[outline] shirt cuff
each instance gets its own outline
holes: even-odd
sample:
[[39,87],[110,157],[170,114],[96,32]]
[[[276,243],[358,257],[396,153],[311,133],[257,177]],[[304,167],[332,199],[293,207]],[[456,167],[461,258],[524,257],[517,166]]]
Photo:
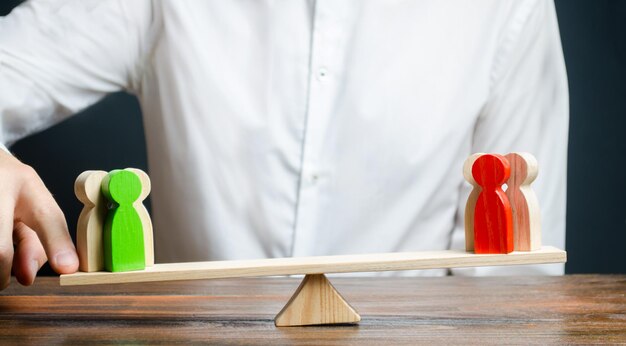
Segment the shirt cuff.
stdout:
[[6,152],[11,155],[12,155],[8,148],[2,143],[0,141],[0,150],[2,150]]

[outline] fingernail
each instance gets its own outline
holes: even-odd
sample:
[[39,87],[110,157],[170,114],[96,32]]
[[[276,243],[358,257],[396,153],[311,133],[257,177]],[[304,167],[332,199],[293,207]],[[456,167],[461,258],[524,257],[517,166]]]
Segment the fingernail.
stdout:
[[73,253],[68,251],[64,251],[56,255],[55,260],[56,264],[59,266],[73,266],[76,262],[77,258],[76,257]]
[[30,268],[31,266],[31,272],[35,277],[39,269],[39,265],[37,260],[32,260],[31,263]]

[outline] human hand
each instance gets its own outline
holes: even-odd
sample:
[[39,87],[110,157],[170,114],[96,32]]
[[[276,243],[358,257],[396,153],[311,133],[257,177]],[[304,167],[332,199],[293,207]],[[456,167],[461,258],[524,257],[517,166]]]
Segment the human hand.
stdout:
[[64,214],[34,169],[24,164],[6,152],[0,151],[0,290],[6,288],[10,282],[11,270],[20,284],[27,285],[32,284],[38,271],[45,262],[49,260],[52,268],[58,273],[74,273],[78,268],[78,259],[75,248],[70,237]]

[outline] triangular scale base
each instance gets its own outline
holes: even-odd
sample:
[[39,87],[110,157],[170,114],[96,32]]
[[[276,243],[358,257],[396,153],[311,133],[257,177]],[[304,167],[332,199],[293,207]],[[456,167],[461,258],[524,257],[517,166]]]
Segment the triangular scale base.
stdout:
[[289,301],[276,317],[275,322],[275,326],[297,326],[334,324],[355,323],[360,321],[360,316],[343,298],[335,288],[333,287],[324,274],[310,274],[305,276],[302,282]]

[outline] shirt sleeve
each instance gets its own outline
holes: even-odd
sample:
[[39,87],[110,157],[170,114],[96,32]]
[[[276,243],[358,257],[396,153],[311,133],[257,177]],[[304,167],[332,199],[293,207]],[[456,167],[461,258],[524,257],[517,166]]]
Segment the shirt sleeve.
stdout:
[[141,58],[145,53],[147,32],[153,19],[149,1],[85,0],[55,1],[51,0],[27,1],[13,10],[9,15],[0,19],[0,142],[7,145],[30,133],[41,130],[94,103],[108,93],[135,88],[141,70]]
[[9,154],[11,154],[11,153],[7,147],[2,143],[0,143],[0,150],[2,150]]
[[[502,38],[494,64],[491,79],[492,84],[490,97],[478,119],[473,137],[472,152],[491,152],[505,154],[516,151],[529,152],[536,156],[539,164],[539,174],[532,186],[537,195],[541,210],[542,244],[555,246],[563,249],[565,244],[566,186],[568,129],[569,116],[567,79],[555,9],[553,1],[522,2],[508,25],[508,29]],[[504,267],[488,267],[457,269],[451,270],[454,275],[530,275],[536,274],[559,275],[564,273],[564,264],[552,264]],[[452,248],[464,248],[464,211],[467,198],[471,189],[468,183],[462,187],[458,209],[457,223],[452,235]]]

